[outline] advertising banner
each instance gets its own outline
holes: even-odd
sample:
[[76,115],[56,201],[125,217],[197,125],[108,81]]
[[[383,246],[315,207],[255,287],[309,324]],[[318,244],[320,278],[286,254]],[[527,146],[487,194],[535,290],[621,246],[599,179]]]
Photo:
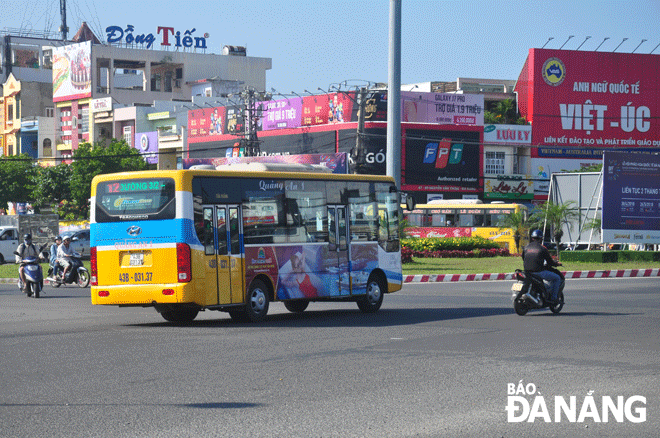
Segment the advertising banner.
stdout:
[[356,120],[357,107],[355,104],[357,96],[355,92],[344,92],[313,96],[304,96],[302,99],[302,114],[301,125],[306,126],[348,122]]
[[112,97],[108,97],[104,98],[92,99],[90,105],[90,112],[92,113],[101,112],[112,111],[113,107],[112,102]]
[[603,200],[602,217],[603,241],[610,243],[639,243],[660,244],[660,155],[642,153],[630,154],[615,152],[605,152],[603,160]]
[[[245,132],[245,119],[244,115],[245,107],[243,106],[232,106],[225,108],[226,112],[226,116],[224,121],[224,125],[222,125],[222,122],[216,122],[216,126],[223,126],[223,133],[228,134],[237,135],[241,134]],[[217,127],[216,130],[217,133]]]
[[484,125],[484,95],[439,93],[408,92],[401,91],[401,112],[402,122],[466,125]]
[[497,178],[485,178],[484,183],[484,198],[491,200],[508,200],[512,201],[521,200],[529,200],[534,198],[534,182],[529,175],[501,175]]
[[91,97],[92,92],[91,83],[91,41],[72,44],[66,46],[53,48],[53,66],[52,70],[53,78],[53,102],[76,100],[84,98]]
[[531,49],[527,62],[519,78],[515,91],[520,91],[522,112],[532,123],[532,136],[534,145],[557,146],[557,148],[546,150],[546,156],[561,157],[570,152],[566,148],[649,147],[660,147],[660,88],[657,73],[660,69],[660,55],[539,49]]
[[303,103],[302,98],[293,98],[263,102],[259,103],[263,107],[262,116],[262,130],[294,128],[301,126],[301,118]]
[[439,191],[463,193],[475,193],[481,191],[480,177],[483,176],[481,158],[481,130],[447,130],[413,129],[405,129],[402,151],[405,158],[402,168],[402,190],[425,191]]
[[388,94],[386,89],[382,91],[375,91],[368,94],[365,103],[365,121],[387,121],[387,109],[388,103],[387,98]]
[[340,174],[347,174],[347,153],[336,153],[334,154],[311,154],[289,155],[246,157],[225,157],[211,158],[189,159],[183,159],[183,168],[188,170],[191,166],[198,165],[209,164],[216,167],[229,164],[252,163],[282,163],[307,164],[323,166],[329,168],[333,173]]
[[486,125],[484,128],[484,143],[487,144],[515,145],[532,145],[532,125]]
[[203,141],[212,141],[215,137],[225,133],[226,111],[226,107],[218,107],[214,108],[206,108],[189,111],[188,116],[188,138],[190,142],[195,142],[203,139]]
[[142,154],[148,164],[158,164],[158,135],[157,131],[150,132],[136,133],[135,138],[134,144],[136,149]]

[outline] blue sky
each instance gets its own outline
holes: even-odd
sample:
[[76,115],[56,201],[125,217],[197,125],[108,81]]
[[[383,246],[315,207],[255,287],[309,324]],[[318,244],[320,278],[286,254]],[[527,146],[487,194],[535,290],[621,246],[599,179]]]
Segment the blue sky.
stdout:
[[[224,45],[246,45],[248,56],[271,57],[273,68],[267,74],[267,87],[282,93],[328,90],[331,84],[359,85],[387,81],[389,0],[316,1],[276,0],[217,0],[209,2],[134,0],[67,0],[67,19],[71,38],[83,20],[105,41],[105,27],[133,25],[136,33],[156,33],[157,26],[170,26],[182,32],[195,28],[197,35],[209,32],[208,53],[220,53]],[[598,51],[612,51],[627,37],[617,52],[631,52],[645,39],[635,53],[650,53],[660,42],[657,22],[660,15],[660,0],[636,1],[430,1],[402,0],[402,83],[433,81],[454,81],[458,77],[508,79],[517,79],[530,48],[541,47],[552,37],[546,48],[575,50],[584,41],[580,50],[594,50],[608,37]],[[59,2],[54,0],[2,0],[3,12],[0,16],[0,31],[6,27],[57,31],[60,21]],[[660,55],[660,46],[652,53]]]

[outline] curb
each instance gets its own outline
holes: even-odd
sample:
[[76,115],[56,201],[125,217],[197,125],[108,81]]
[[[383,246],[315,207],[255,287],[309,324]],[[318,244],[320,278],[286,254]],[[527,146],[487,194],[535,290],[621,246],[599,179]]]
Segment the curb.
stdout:
[[[514,273],[493,273],[489,274],[440,274],[418,275],[403,275],[403,283],[434,282],[480,281],[497,280],[514,280]],[[636,277],[660,277],[660,268],[652,269],[638,269],[616,270],[582,271],[561,271],[566,279],[593,278],[613,278]]]
[[[478,281],[510,280],[514,280],[514,273],[487,273],[483,274],[453,274],[403,275],[403,283],[436,282]],[[566,279],[595,278],[624,278],[629,277],[633,278],[646,277],[660,277],[660,268],[652,269],[603,270],[595,271],[561,271]],[[17,283],[19,279],[13,278],[0,278],[0,284],[5,283]]]

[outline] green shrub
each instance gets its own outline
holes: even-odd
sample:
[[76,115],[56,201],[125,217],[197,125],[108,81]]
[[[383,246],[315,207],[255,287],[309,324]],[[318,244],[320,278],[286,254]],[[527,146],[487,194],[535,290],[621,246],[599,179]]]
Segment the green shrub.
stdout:
[[613,251],[602,252],[604,251],[562,251],[560,254],[560,260],[563,262],[588,262],[611,263],[617,262],[617,253]]
[[444,238],[408,238],[401,241],[403,247],[406,247],[416,252],[452,251],[471,251],[477,249],[495,249],[500,248],[496,242],[482,237],[470,237]]
[[653,261],[660,261],[660,252],[648,251],[616,251],[618,257],[618,261],[646,261],[644,262]]

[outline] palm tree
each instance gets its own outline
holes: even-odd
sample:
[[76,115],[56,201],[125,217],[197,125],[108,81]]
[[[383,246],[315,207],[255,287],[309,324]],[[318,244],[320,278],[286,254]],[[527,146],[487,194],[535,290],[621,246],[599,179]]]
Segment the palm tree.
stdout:
[[528,231],[527,218],[527,211],[521,208],[519,211],[511,211],[509,214],[500,216],[497,223],[497,227],[509,228],[513,230],[514,234],[514,239],[516,247],[516,252],[520,254],[520,244],[521,236],[526,235]]
[[553,237],[556,247],[557,257],[559,257],[559,248],[563,234],[562,228],[564,224],[571,232],[573,228],[573,221],[577,220],[580,216],[579,212],[575,205],[575,201],[570,201],[559,204],[549,200],[534,212],[530,218],[530,223],[534,224],[536,227],[540,228],[546,223],[550,225]]
[[588,231],[591,230],[595,231],[600,237],[601,231],[601,219],[600,217],[596,217],[584,223],[584,230]]

